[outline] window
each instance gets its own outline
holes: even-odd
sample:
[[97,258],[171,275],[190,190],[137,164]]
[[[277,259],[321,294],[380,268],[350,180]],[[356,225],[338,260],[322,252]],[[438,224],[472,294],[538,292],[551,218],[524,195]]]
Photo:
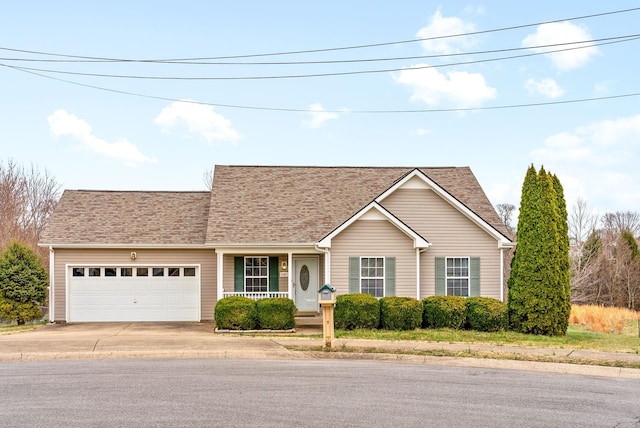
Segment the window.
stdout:
[[469,297],[469,281],[470,277],[469,272],[469,257],[448,257],[446,260],[446,295]]
[[108,277],[115,277],[116,275],[117,269],[115,268],[105,268],[105,276]]
[[164,276],[164,268],[160,267],[161,268],[155,267],[152,270],[152,275],[155,277],[160,277]]
[[187,277],[195,277],[195,275],[196,269],[192,267],[185,267],[184,270],[184,276]]
[[75,277],[84,277],[85,273],[85,269],[76,267],[77,268],[72,268],[72,276]]
[[268,292],[268,273],[269,257],[245,257],[245,292]]
[[377,298],[384,297],[384,280],[385,276],[384,271],[385,266],[384,261],[384,257],[360,257],[360,291],[363,293],[372,295]]
[[90,277],[99,277],[101,273],[100,270],[100,268],[88,268],[88,272]]
[[145,277],[149,275],[148,270],[148,268],[137,268],[136,273],[137,276],[140,277]]
[[123,277],[131,277],[132,275],[132,268],[121,268],[120,271],[120,276]]
[[175,267],[171,267],[169,268],[168,269],[168,276],[173,277],[180,276],[180,268]]

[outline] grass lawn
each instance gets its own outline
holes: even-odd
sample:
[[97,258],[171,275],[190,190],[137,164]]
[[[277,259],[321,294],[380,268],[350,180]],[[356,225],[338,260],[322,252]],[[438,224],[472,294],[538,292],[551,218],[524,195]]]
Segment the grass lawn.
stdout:
[[9,324],[0,324],[0,335],[9,334],[27,331],[35,329],[44,324],[44,322],[39,322],[37,323],[31,323],[23,325]]
[[463,343],[480,343],[496,345],[506,345],[593,350],[634,353],[640,353],[640,338],[638,334],[637,321],[630,321],[621,334],[593,332],[580,325],[570,325],[566,335],[561,337],[552,337],[522,334],[508,331],[491,333],[463,330],[441,329],[422,329],[411,331],[363,330],[346,331],[336,330],[336,338],[350,338],[384,340],[410,340],[436,342]]

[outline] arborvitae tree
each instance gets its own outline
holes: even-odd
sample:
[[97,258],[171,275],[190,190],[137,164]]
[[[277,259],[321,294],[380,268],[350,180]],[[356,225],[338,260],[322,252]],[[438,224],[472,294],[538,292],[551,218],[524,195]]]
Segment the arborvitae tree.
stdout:
[[532,310],[528,303],[530,299],[527,292],[527,286],[534,272],[535,266],[535,244],[537,240],[537,202],[540,198],[536,171],[532,164],[527,171],[522,188],[520,208],[518,219],[516,240],[517,246],[511,264],[511,273],[508,283],[508,311],[510,328],[516,331],[521,331],[528,312]]
[[556,195],[556,203],[558,210],[558,248],[557,261],[559,266],[561,285],[564,289],[563,303],[564,305],[564,313],[560,321],[564,324],[561,329],[565,335],[568,325],[568,321],[571,311],[571,284],[570,261],[569,253],[570,247],[568,220],[568,213],[565,200],[563,187],[558,177],[554,173],[551,178]]
[[[559,206],[559,199],[552,178],[542,167],[537,175],[533,166],[528,169],[523,186],[517,234],[517,247],[512,264],[511,276],[509,280],[509,294],[508,307],[510,328],[525,333],[552,335],[564,335],[566,331],[570,307],[569,287],[564,283],[568,275],[568,238],[566,222],[566,206],[564,210],[564,226]],[[566,238],[567,258],[561,256]]]
[[13,241],[0,256],[0,319],[17,321],[19,325],[38,318],[42,315],[38,306],[44,304],[48,282],[48,275],[37,255],[29,247]]

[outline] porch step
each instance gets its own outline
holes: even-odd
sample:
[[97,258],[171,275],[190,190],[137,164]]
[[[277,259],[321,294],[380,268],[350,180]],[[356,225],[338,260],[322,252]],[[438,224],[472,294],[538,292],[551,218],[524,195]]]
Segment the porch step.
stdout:
[[316,312],[312,313],[296,314],[295,319],[296,331],[306,333],[322,333],[322,316]]

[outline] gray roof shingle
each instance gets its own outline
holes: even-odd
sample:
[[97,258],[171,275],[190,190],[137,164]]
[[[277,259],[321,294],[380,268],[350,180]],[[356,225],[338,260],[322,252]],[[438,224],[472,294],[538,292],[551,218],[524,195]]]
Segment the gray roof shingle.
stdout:
[[[317,242],[415,168],[405,167],[313,167],[231,166],[215,165],[206,242],[210,244],[266,244],[311,243]],[[471,170],[467,167],[418,168],[431,179],[505,236],[509,237],[508,233]]]
[[210,192],[177,192],[65,190],[41,238],[41,244],[81,244],[114,245],[120,244],[135,245],[203,245],[205,241],[210,197]]

